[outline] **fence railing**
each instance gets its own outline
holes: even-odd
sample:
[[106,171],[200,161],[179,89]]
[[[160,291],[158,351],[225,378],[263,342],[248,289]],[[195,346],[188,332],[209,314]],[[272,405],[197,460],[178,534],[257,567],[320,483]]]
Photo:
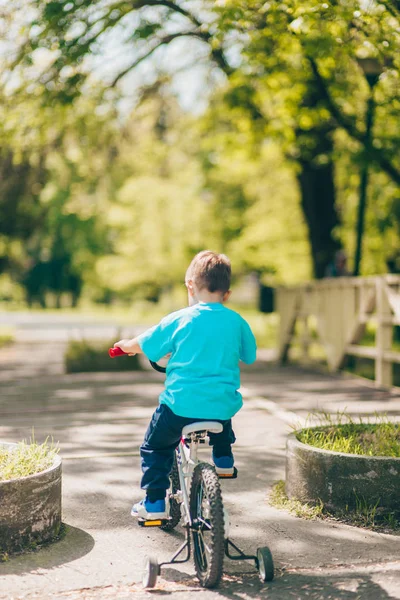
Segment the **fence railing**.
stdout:
[[[377,277],[367,277],[327,279],[293,287],[279,287],[276,292],[276,309],[280,316],[279,359],[284,363],[288,358],[289,350],[300,329],[300,341],[303,357],[308,358],[311,341],[310,328],[310,318],[315,323],[317,335],[325,351],[329,368],[334,371],[342,367],[347,356],[366,357],[375,361],[375,379],[377,386],[392,386],[393,363],[400,363],[400,352],[393,351],[393,325],[400,325],[400,275],[386,275]],[[359,345],[369,322],[376,322],[375,346]],[[298,322],[302,324],[300,328],[295,326]]]

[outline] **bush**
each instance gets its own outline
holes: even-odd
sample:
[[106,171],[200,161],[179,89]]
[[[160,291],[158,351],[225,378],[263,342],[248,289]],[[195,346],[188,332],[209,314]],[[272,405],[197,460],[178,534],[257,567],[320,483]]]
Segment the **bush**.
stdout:
[[108,349],[113,346],[113,342],[100,342],[96,344],[92,344],[85,340],[77,341],[74,340],[69,342],[64,358],[66,373],[110,371],[114,372],[121,371],[137,371],[142,369],[137,355],[132,357],[127,356],[123,356],[113,359],[108,356]]

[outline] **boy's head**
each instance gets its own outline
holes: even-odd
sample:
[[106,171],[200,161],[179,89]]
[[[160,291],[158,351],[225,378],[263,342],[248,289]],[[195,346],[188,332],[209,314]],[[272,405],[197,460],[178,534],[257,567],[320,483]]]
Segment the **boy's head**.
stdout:
[[210,295],[215,296],[215,301],[218,301],[218,295],[224,302],[229,296],[229,292],[231,276],[231,264],[227,256],[210,251],[202,251],[195,256],[191,262],[186,273],[185,282],[189,292],[189,296],[192,296],[195,302],[203,299]]

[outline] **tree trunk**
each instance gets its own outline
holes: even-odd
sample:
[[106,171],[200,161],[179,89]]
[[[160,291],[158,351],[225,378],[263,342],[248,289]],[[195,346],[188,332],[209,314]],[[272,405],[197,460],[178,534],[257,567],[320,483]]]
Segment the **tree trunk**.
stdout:
[[[302,127],[302,122],[300,118],[295,131],[298,153],[298,162],[300,169],[297,176],[301,194],[301,205],[308,228],[314,277],[318,279],[325,277],[327,267],[334,259],[335,253],[341,246],[340,242],[334,238],[333,233],[334,229],[340,222],[336,207],[336,191],[335,187],[333,153],[334,147],[333,136],[336,125],[331,119],[323,121],[313,112],[325,106],[326,101],[319,84],[314,78],[310,78],[301,106],[307,118],[306,127]],[[314,122],[310,128],[310,117]]]
[[360,274],[362,255],[362,247],[365,225],[365,218],[367,202],[367,195],[369,176],[369,159],[370,161],[369,151],[371,147],[375,108],[373,93],[373,88],[378,79],[374,80],[368,79],[370,86],[371,92],[367,102],[364,159],[361,166],[359,194],[359,202],[356,229],[356,248],[354,264],[354,277]]
[[308,228],[314,276],[318,279],[323,278],[327,267],[332,260],[340,245],[333,237],[333,230],[339,221],[335,205],[334,167],[332,162],[322,165],[317,165],[312,161],[301,161],[300,165],[301,169],[298,178],[301,194],[301,205]]

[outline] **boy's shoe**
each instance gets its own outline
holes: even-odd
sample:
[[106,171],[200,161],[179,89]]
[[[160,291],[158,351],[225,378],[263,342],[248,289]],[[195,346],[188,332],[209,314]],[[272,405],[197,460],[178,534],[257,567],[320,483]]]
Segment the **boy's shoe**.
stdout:
[[146,498],[138,503],[134,504],[131,510],[131,516],[141,518],[147,520],[152,520],[165,519],[168,517],[166,509],[166,503],[165,499],[158,500],[151,502]]
[[217,475],[221,477],[232,477],[235,475],[234,460],[234,456],[229,456],[215,457],[213,454],[213,461]]

